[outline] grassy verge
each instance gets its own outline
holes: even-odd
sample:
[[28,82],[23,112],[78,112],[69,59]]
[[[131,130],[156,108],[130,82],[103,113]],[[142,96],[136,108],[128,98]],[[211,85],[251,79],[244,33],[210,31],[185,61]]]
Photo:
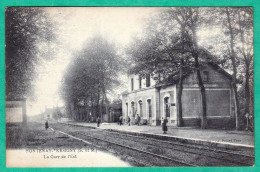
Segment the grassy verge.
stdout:
[[51,130],[49,129],[45,130],[44,125],[44,123],[30,122],[26,124],[28,125],[16,124],[7,124],[6,127],[6,148],[9,149],[18,149],[31,148],[35,148],[39,149],[40,148],[82,148],[86,146],[84,143],[68,137],[66,137],[62,134]]

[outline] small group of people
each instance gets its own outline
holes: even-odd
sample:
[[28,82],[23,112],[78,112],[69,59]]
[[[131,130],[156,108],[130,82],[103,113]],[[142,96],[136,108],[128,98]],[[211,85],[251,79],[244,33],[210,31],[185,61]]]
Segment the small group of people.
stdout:
[[[166,117],[162,117],[162,128],[163,134],[166,134],[168,130],[168,129],[167,125],[168,121]],[[141,118],[139,114],[137,114],[136,121],[137,125],[140,126],[141,124]],[[118,123],[120,126],[123,125],[123,116],[120,116],[119,119]],[[130,126],[131,120],[129,116],[127,116],[126,119],[126,124]],[[101,123],[101,119],[99,116],[97,119],[97,127],[99,127]],[[45,126],[46,131],[49,126],[48,125],[48,121],[46,121]]]
[[[168,119],[166,117],[162,117],[162,130],[164,134],[166,134],[168,130],[167,123],[168,123]],[[141,124],[141,118],[139,114],[137,114],[136,119],[136,123],[139,127]],[[126,124],[130,126],[131,122],[131,120],[129,116],[127,116],[126,119]],[[119,121],[119,125],[122,125],[123,121],[123,117],[121,116],[120,115]]]
[[[119,126],[123,125],[123,116],[120,116],[118,121],[118,125],[121,125]],[[127,123],[130,127],[130,117],[128,115],[125,122],[126,122],[126,125]]]
[[[137,114],[136,119],[136,123],[139,127],[141,124],[141,118],[139,114]],[[129,116],[127,116],[126,121],[126,125],[127,123],[130,127],[131,121],[131,120]]]
[[[137,113],[136,123],[139,127],[141,124],[141,118]],[[131,119],[128,115],[125,120],[125,122],[129,127],[131,124]],[[121,125],[119,126],[123,125],[123,116],[120,116],[119,118],[118,125]]]

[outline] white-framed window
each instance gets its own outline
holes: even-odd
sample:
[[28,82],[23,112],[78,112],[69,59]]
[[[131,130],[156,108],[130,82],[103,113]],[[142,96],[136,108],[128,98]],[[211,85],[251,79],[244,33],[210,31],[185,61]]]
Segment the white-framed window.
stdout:
[[150,87],[151,84],[150,75],[147,75],[146,78],[146,87]]
[[134,89],[134,78],[131,78],[131,91],[135,90]]

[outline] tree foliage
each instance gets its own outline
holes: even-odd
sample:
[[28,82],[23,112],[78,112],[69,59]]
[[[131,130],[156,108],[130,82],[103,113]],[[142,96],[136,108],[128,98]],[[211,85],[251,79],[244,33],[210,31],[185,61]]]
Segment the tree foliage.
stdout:
[[[253,90],[253,39],[253,9],[249,7],[245,7],[237,8],[225,7],[227,8],[216,8],[215,12],[210,16],[214,15],[218,17],[216,21],[212,22],[213,26],[221,26],[221,31],[222,35],[219,34],[222,39],[217,43],[215,43],[216,47],[223,47],[218,50],[221,55],[226,58],[226,67],[232,71],[232,85],[234,89],[236,102],[236,111],[237,117],[236,128],[240,130],[243,118],[243,117],[246,112],[248,113],[253,111],[252,109],[253,105],[253,101],[250,101]],[[242,97],[241,91],[244,93]]]
[[39,8],[25,7],[8,7],[5,12],[6,26],[5,30],[6,36],[6,50],[5,48],[6,56],[6,96],[9,98],[25,98],[32,94],[33,94],[33,84],[32,82],[35,76],[35,67],[39,61],[38,53],[42,51],[41,58],[50,58],[51,54],[48,52],[50,49],[43,51],[39,47],[44,41],[46,45],[55,38],[55,29],[48,15],[44,10]]
[[121,62],[117,53],[115,45],[110,43],[106,40],[100,36],[96,36],[86,42],[81,50],[75,54],[74,58],[69,65],[67,70],[64,76],[63,82],[61,90],[62,95],[66,103],[74,103],[78,104],[83,102],[83,106],[99,106],[101,102],[105,101],[108,105],[107,94],[110,92],[119,84],[118,78],[120,73],[119,72],[121,68]]
[[[142,76],[148,74],[159,74],[165,78],[169,76],[176,75],[180,77],[188,70],[196,70],[198,80],[201,90],[203,102],[203,116],[206,120],[206,104],[205,89],[202,81],[198,78],[201,78],[199,70],[201,64],[209,62],[214,62],[231,71],[233,76],[233,87],[235,92],[236,102],[237,126],[240,110],[240,105],[238,99],[243,100],[242,106],[244,106],[246,112],[253,111],[248,108],[252,109],[253,79],[253,12],[252,8],[215,8],[179,7],[177,8],[164,8],[159,10],[157,14],[152,17],[147,23],[144,29],[144,36],[136,38],[132,45],[129,48],[128,52],[135,63],[131,72]],[[210,29],[217,32],[201,37],[201,33],[205,32],[205,29]],[[239,88],[242,83],[243,97],[241,93],[237,94],[237,85]],[[202,122],[203,128],[206,127],[206,123]],[[181,96],[181,89],[179,89],[179,93]],[[158,75],[154,75],[156,80]],[[181,88],[181,81],[179,87]]]
[[[133,72],[142,76],[150,73],[155,74],[158,83],[160,80],[157,76],[160,78],[179,77],[180,81],[178,96],[178,107],[179,111],[178,116],[179,126],[181,126],[181,122],[182,114],[181,110],[182,78],[183,75],[191,70],[195,70],[199,79],[201,77],[199,69],[201,63],[215,62],[216,63],[220,61],[217,58],[213,56],[203,47],[198,46],[197,32],[198,26],[201,22],[201,16],[199,8],[183,8],[166,8],[158,13],[158,15],[152,18],[152,20],[147,23],[145,30],[145,37],[137,38],[129,48],[128,52],[132,57],[135,64],[133,68]],[[205,91],[202,80],[200,79],[199,84],[202,89],[203,94],[205,95]],[[203,116],[206,117],[206,102],[204,106]],[[205,125],[202,119],[203,129]]]

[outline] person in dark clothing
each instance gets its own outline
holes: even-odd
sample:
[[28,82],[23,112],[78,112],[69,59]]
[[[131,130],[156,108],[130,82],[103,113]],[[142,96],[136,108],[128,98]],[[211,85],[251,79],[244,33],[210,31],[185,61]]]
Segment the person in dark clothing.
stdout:
[[120,127],[123,123],[123,118],[124,117],[120,116],[119,121],[119,122]]
[[97,127],[99,127],[101,122],[101,120],[99,116],[97,119]]
[[131,117],[127,116],[127,122],[130,127],[130,118]]
[[49,128],[48,121],[46,121],[45,124],[45,130],[47,130]]
[[162,122],[163,120],[162,125],[163,134],[167,134],[166,133],[168,129],[167,130],[167,125],[168,121],[166,117],[164,118],[162,118]]
[[139,127],[141,124],[141,116],[140,118],[139,114],[137,114],[137,123]]

